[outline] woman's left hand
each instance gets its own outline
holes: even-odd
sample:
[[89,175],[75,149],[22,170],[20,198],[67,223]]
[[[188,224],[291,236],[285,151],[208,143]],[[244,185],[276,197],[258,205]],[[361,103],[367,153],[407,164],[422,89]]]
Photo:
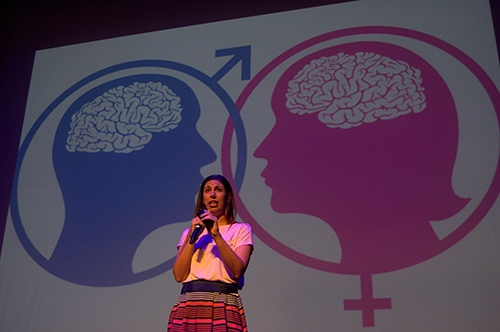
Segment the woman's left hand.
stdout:
[[201,220],[205,225],[209,234],[210,234],[212,238],[220,236],[219,235],[219,228],[218,219],[211,211],[209,207],[208,209],[205,213],[201,214],[200,218]]

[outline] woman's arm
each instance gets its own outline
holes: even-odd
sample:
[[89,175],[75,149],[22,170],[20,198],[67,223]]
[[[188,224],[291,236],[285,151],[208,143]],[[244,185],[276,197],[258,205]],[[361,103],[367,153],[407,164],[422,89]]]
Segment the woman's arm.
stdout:
[[241,278],[245,272],[247,268],[253,248],[249,245],[243,245],[238,247],[233,251],[220,235],[219,232],[218,236],[214,237],[214,242],[215,240],[222,261],[231,274],[233,278],[237,280]]
[[178,250],[177,257],[172,270],[174,277],[177,282],[181,282],[185,280],[189,276],[191,264],[191,260],[195,250],[195,245],[196,241],[192,244],[189,243],[189,239],[190,239],[196,225],[199,224],[203,225],[199,218],[193,218],[190,230],[187,235],[183,244]]
[[226,268],[228,269],[234,279],[239,280],[246,271],[253,249],[251,245],[243,245],[238,247],[233,251],[229,245],[224,240],[219,231],[219,220],[225,220],[225,216],[223,214],[219,219],[212,214],[210,207],[207,212],[201,215],[201,221],[209,219],[213,221],[212,227],[208,228],[209,233],[216,245],[221,259]]

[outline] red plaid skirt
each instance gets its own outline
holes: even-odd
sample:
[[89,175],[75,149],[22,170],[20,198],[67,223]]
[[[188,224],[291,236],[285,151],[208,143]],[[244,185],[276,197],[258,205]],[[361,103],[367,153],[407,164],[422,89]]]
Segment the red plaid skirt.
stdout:
[[181,294],[170,314],[167,331],[170,332],[248,332],[246,320],[241,299],[239,295],[234,293],[228,294],[223,294],[216,292],[189,292]]

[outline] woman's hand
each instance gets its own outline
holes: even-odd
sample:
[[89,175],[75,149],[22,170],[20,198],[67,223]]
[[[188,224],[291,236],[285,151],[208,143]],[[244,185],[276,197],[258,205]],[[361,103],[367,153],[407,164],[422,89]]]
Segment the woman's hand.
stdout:
[[194,219],[193,217],[191,224],[190,229],[188,233],[189,240],[194,232],[194,231],[197,226],[201,226],[201,230],[202,232],[205,227],[205,225],[202,221],[200,217],[195,217]]
[[211,211],[209,207],[205,212],[201,214],[199,218],[200,220],[204,225],[207,229],[208,233],[210,234],[212,238],[216,238],[220,235],[219,230],[219,218],[217,218]]

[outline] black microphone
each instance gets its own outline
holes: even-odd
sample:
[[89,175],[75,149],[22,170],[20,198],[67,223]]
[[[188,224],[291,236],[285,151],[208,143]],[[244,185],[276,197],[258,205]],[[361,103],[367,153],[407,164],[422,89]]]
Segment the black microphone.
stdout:
[[[202,226],[200,225],[196,225],[191,237],[189,243],[192,244],[197,240],[199,236],[202,231]],[[199,219],[201,215],[207,211],[205,210],[200,210],[197,214],[197,215]]]
[[200,225],[196,225],[194,230],[191,236],[189,243],[192,244],[197,240],[199,236],[202,231],[202,226]]

